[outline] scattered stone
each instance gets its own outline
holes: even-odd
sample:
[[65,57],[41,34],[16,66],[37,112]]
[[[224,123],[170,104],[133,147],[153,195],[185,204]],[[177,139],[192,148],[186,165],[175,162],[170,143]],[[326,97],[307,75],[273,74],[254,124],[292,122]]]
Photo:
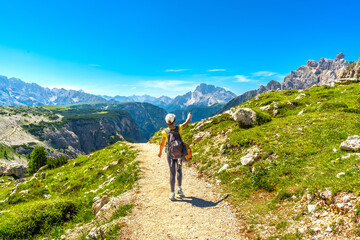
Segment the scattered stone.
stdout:
[[92,206],[92,208],[95,216],[97,214],[104,205],[110,201],[109,197],[108,196],[104,196],[101,200],[96,201]]
[[332,232],[332,229],[328,226],[325,231],[328,232]]
[[345,203],[349,202],[351,199],[352,198],[348,195],[344,195],[346,196],[343,196],[342,201]]
[[47,199],[51,197],[51,194],[44,194],[44,197]]
[[114,165],[114,166],[118,164],[118,161],[114,161],[110,164],[113,165]]
[[41,178],[42,180],[45,179],[46,175],[46,173],[44,172],[41,173]]
[[0,181],[0,183],[4,183],[5,182],[2,178]]
[[228,164],[224,164],[218,171],[218,173],[219,173],[227,169],[229,165]]
[[235,111],[235,112],[232,116],[232,117],[240,126],[245,127],[249,127],[254,125],[257,123],[256,120],[256,112],[249,108],[240,108]]
[[309,213],[311,213],[315,211],[316,207],[316,205],[311,204],[310,203],[307,207]]
[[327,189],[327,190],[324,191],[320,193],[320,197],[325,200],[325,201],[329,206],[332,202],[332,193],[331,191]]
[[359,151],[360,149],[360,136],[356,135],[352,135],[354,136],[349,136],[346,141],[345,141],[340,144],[340,149],[344,150],[355,151]]
[[355,156],[360,157],[360,153],[349,153],[347,154],[346,154],[342,156],[341,155],[341,159],[346,159],[352,157],[350,156]]
[[265,111],[266,111],[270,110],[271,105],[267,105],[263,107],[260,107],[260,110]]
[[92,201],[95,202],[101,199],[99,198],[101,197],[94,197]]
[[108,166],[106,166],[101,170],[105,171],[110,167]]
[[199,133],[194,135],[193,138],[193,143],[195,143],[195,144],[201,140],[201,139],[210,137],[212,135],[208,132],[199,132]]
[[242,157],[241,158],[240,160],[243,166],[250,165],[252,164],[258,159],[259,155],[258,153],[248,153],[248,154]]
[[336,177],[339,178],[346,175],[345,174],[344,172],[341,172],[337,174]]
[[306,94],[302,93],[301,93],[294,99],[296,100],[300,99],[306,96]]
[[64,175],[62,174],[64,173],[60,172],[56,174],[58,175],[56,176],[59,176]]
[[301,110],[298,114],[298,115],[302,115],[304,111],[305,110]]
[[21,178],[17,180],[16,179],[14,186],[14,187],[20,184],[28,182],[25,180],[27,179]]
[[18,193],[21,193],[28,194],[29,192],[29,190],[23,190]]
[[337,149],[335,148],[333,148],[333,152],[337,152]]

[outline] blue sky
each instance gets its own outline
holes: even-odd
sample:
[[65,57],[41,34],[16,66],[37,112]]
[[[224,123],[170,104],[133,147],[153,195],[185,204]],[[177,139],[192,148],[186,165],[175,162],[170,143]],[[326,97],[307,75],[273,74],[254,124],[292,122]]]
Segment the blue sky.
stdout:
[[213,0],[121,1],[74,0],[50,1],[23,1],[0,1],[0,75],[19,78],[26,82],[35,82],[42,86],[81,89],[87,92],[96,94],[117,95],[147,94],[155,96],[167,95],[174,96],[193,90],[196,85],[203,82],[227,88],[237,94],[256,88],[273,79],[281,81],[289,72],[306,63],[307,59],[334,58],[340,52],[345,52],[345,60],[357,60],[360,55],[360,27],[358,14],[360,5],[357,1],[339,0],[316,1],[271,1]]

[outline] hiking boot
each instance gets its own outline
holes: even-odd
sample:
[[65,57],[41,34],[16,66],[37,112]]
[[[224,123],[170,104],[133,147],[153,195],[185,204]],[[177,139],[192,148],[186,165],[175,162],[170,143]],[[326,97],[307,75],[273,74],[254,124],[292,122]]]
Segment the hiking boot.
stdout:
[[173,191],[170,195],[169,199],[172,201],[176,200],[175,199],[175,194]]
[[178,189],[177,193],[180,195],[184,195],[184,194],[181,187],[178,187]]

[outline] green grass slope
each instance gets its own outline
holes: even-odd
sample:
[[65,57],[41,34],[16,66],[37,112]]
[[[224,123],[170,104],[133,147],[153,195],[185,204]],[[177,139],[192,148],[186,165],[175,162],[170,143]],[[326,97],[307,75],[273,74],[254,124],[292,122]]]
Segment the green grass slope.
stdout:
[[[194,123],[184,130],[184,141],[191,145],[194,157],[192,164],[196,166],[201,173],[217,180],[226,191],[231,192],[230,198],[237,208],[247,216],[250,227],[254,229],[254,237],[262,238],[255,230],[257,225],[269,224],[273,226],[278,226],[274,238],[281,236],[285,239],[302,237],[301,233],[287,235],[283,233],[289,226],[295,213],[290,211],[283,216],[285,203],[292,206],[297,204],[306,191],[312,194],[329,188],[333,193],[351,192],[359,196],[360,174],[358,170],[359,159],[354,156],[346,159],[340,158],[349,152],[340,150],[339,146],[348,136],[360,134],[360,83],[331,87],[326,86],[314,87],[306,90],[270,91],[236,107],[250,108],[260,113],[264,116],[272,116],[271,121],[246,129],[242,128],[226,113],[206,120],[201,123]],[[250,166],[242,166],[240,159],[254,149],[259,152],[258,160]],[[192,138],[200,132],[208,132],[210,137],[205,137],[196,143],[192,143]],[[161,135],[157,132],[150,141],[159,143]],[[278,105],[278,113],[273,117],[274,102]],[[259,108],[270,104],[269,111],[263,111]],[[219,169],[228,163],[228,168],[220,173]],[[340,172],[344,172],[345,176],[339,178],[335,176]],[[268,222],[264,216],[272,216],[272,221]],[[306,94],[302,98],[296,99],[300,93]],[[301,221],[301,216],[296,218]]]
[[[92,201],[95,196],[116,196],[132,188],[135,182],[138,178],[138,164],[135,160],[137,152],[133,149],[124,143],[119,142],[102,150],[70,160],[66,165],[55,169],[47,169],[41,170],[30,182],[31,176],[26,178],[27,182],[17,185],[15,193],[11,195],[11,191],[14,187],[15,182],[6,176],[0,177],[0,201],[7,198],[9,200],[0,202],[0,239],[41,239],[45,237],[59,239],[64,233],[66,229],[70,229],[77,225],[81,225],[89,222],[95,218],[92,209]],[[123,211],[129,209],[129,206],[116,206],[119,210],[116,214],[121,216]],[[40,175],[42,172],[46,173],[45,179],[41,179]],[[119,226],[114,228],[114,239],[117,234],[115,230],[119,230]],[[113,239],[111,235],[106,235],[106,239]],[[98,187],[103,184],[102,188]],[[108,184],[104,184],[107,180]]]

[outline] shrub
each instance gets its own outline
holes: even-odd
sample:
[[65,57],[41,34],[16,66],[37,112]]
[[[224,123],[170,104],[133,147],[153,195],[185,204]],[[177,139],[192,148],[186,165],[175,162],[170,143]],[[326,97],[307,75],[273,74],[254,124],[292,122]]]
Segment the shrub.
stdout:
[[271,119],[270,115],[267,114],[262,112],[256,111],[255,110],[256,114],[256,120],[258,125],[262,125],[263,124],[271,121]]
[[45,149],[43,148],[45,147],[37,146],[33,149],[29,162],[28,167],[28,172],[31,174],[35,173],[38,169],[45,165],[46,165],[47,161],[46,154],[47,154]]
[[50,170],[51,169],[57,168],[64,165],[68,162],[68,160],[65,156],[61,156],[57,158],[47,158],[47,164]]
[[77,212],[77,207],[75,203],[70,201],[64,201],[62,200],[53,202],[43,203],[33,206],[24,209],[22,213],[15,216],[10,217],[0,223],[0,236],[4,239],[25,239],[32,238],[32,236],[41,233],[45,233],[50,230],[52,226],[61,224],[61,223],[69,221]]

